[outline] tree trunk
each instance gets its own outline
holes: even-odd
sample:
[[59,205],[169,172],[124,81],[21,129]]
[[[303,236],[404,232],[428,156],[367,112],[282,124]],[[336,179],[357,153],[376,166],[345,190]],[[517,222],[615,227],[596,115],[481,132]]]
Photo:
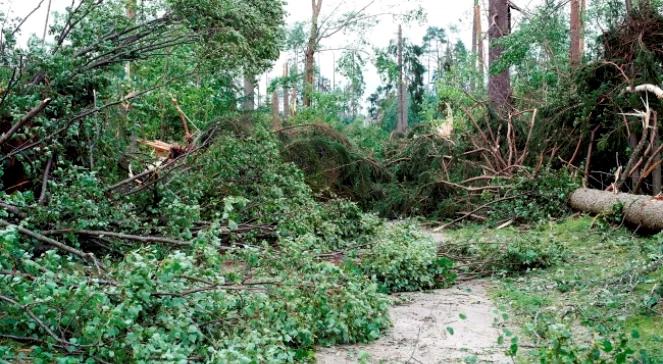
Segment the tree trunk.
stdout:
[[292,116],[296,115],[297,111],[297,89],[294,85],[291,89],[290,104],[291,102],[290,112],[290,116]]
[[477,46],[478,50],[479,77],[481,83],[481,87],[484,88],[484,79],[485,65],[484,40],[481,22],[481,12],[480,5],[477,5],[476,13],[477,19],[477,26],[478,42]]
[[[629,145],[632,151],[636,150],[636,149],[638,145],[638,140],[632,127],[629,135],[628,138]],[[640,176],[639,170],[636,170],[631,176],[631,188],[635,188],[635,187],[638,183]]]
[[[137,0],[127,0],[125,9],[127,18],[132,24],[135,23],[136,12],[137,4]],[[126,80],[130,80],[131,78],[132,66],[131,62],[125,62],[125,76]]]
[[[508,0],[489,0],[489,28],[488,32],[490,41],[489,58],[489,62],[491,68],[498,62],[502,55],[503,51],[502,47],[498,46],[496,43],[502,37],[510,34],[510,9]],[[505,113],[510,109],[512,92],[511,88],[509,70],[507,69],[498,74],[491,74],[489,78],[489,84],[488,88],[489,96],[492,106],[496,108],[498,112]]]
[[582,21],[582,0],[571,0],[570,29],[571,38],[570,53],[569,55],[570,59],[570,65],[574,68],[580,65],[582,61],[582,56],[583,52],[582,47],[583,19]]
[[287,81],[288,75],[288,63],[284,64],[283,72],[283,76],[285,80],[283,87],[283,122],[287,121],[290,113],[289,102],[289,97]]
[[271,105],[272,109],[272,128],[273,130],[277,130],[281,128],[281,123],[279,113],[280,112],[279,108],[279,104],[278,91],[274,90],[272,93]]
[[572,193],[570,197],[570,204],[572,208],[584,212],[595,214],[608,214],[612,212],[615,205],[621,204],[623,208],[622,212],[625,220],[630,223],[641,226],[650,230],[663,230],[663,201],[655,199],[650,196],[628,194],[624,193],[618,193],[584,188],[580,188]]
[[474,15],[473,38],[473,45],[474,53],[477,57],[478,63],[478,71],[480,87],[483,88],[485,63],[484,55],[483,40],[481,20],[481,10],[480,5],[478,0],[475,0]]
[[243,111],[247,112],[254,111],[255,105],[255,87],[256,89],[255,79],[253,75],[246,73],[245,72],[243,80],[244,95],[243,106]]
[[322,4],[322,0],[311,0],[312,6],[312,12],[310,33],[305,54],[305,65],[304,94],[303,103],[305,107],[310,107],[312,104],[312,95],[314,88],[315,58],[315,54],[319,41],[319,35],[318,20]]
[[585,17],[584,19],[586,8],[586,0],[581,0],[581,9],[580,14],[581,22],[580,43],[581,55],[584,55],[585,43],[585,22],[584,24]]
[[408,128],[408,115],[405,85],[403,54],[403,49],[402,26],[399,24],[398,35],[398,49],[397,51],[399,75],[398,86],[398,117],[396,131],[403,134]]
[[477,50],[478,40],[477,23],[478,21],[477,16],[478,0],[475,0],[474,11],[473,15],[472,40],[472,53],[476,55],[477,53],[478,55],[478,48]]
[[632,1],[633,0],[625,0],[625,5],[627,16],[631,14],[633,10]]

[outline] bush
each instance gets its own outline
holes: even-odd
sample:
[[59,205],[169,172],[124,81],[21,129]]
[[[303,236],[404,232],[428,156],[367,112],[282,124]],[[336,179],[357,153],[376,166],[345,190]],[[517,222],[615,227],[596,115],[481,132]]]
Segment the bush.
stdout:
[[[568,215],[571,211],[568,202],[569,195],[580,186],[579,181],[575,178],[565,169],[555,171],[548,169],[544,169],[534,179],[527,176],[518,176],[513,180],[497,181],[501,184],[509,185],[507,195],[515,198],[490,205],[488,216],[493,222],[503,222],[507,220],[513,220],[517,223],[534,223],[552,218],[560,218]],[[490,194],[484,194],[482,204],[493,201],[501,197]]]
[[414,224],[391,225],[382,233],[377,238],[369,252],[361,258],[361,269],[370,277],[379,284],[381,292],[390,292],[414,291],[446,287],[453,283],[456,275],[452,272],[453,262],[446,258],[437,256],[437,244],[430,237],[424,236]]
[[519,273],[534,269],[539,269],[553,266],[563,261],[567,255],[567,250],[563,242],[556,237],[546,233],[544,229],[534,229],[526,234],[522,234],[516,229],[499,232],[490,236],[484,236],[478,239],[475,235],[460,237],[452,243],[444,244],[440,249],[443,254],[467,263],[463,268],[469,273],[484,275],[501,274],[506,275]]

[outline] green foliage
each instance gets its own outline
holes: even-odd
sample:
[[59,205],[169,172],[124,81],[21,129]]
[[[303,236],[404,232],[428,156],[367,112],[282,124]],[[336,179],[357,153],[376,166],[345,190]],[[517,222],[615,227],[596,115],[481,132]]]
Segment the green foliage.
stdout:
[[405,224],[392,226],[377,236],[371,251],[361,258],[361,266],[365,273],[379,284],[382,291],[391,292],[412,291],[448,287],[455,281],[455,275],[452,270],[454,262],[444,257],[437,257],[437,244],[429,237],[422,235],[415,225]]
[[[646,354],[641,353],[637,353],[633,346],[631,340],[624,335],[611,338],[598,338],[589,346],[579,344],[573,336],[572,330],[563,325],[555,324],[551,324],[549,328],[549,334],[550,340],[548,346],[539,350],[539,360],[541,364],[557,363],[649,363]],[[637,339],[637,332],[633,332],[632,339]]]
[[491,236],[477,237],[475,233],[469,232],[462,232],[455,241],[445,244],[439,248],[446,256],[453,257],[459,260],[469,262],[464,269],[469,273],[481,275],[492,275],[496,274],[505,275],[517,274],[543,268],[553,267],[566,260],[568,251],[563,240],[549,234],[544,229],[536,229],[525,234],[520,234],[515,230],[510,230],[504,233]]
[[[463,228],[463,233],[455,236],[476,240],[474,245],[479,247],[491,242],[513,240],[548,241],[563,248],[563,259],[551,266],[532,270],[525,276],[506,277],[499,280],[494,295],[509,311],[512,323],[522,328],[522,342],[527,342],[536,348],[521,347],[517,358],[524,362],[571,363],[615,362],[626,358],[626,363],[659,363],[662,357],[660,330],[663,320],[657,309],[645,308],[642,304],[656,288],[661,274],[660,263],[661,245],[660,238],[637,236],[625,228],[594,227],[594,219],[587,217],[566,219],[560,222],[543,223],[528,229],[500,229]],[[467,259],[458,255],[459,262]]]
[[[553,1],[547,1],[535,10],[534,14],[521,23],[514,32],[499,40],[505,51],[498,61],[491,66],[491,73],[499,73],[503,70],[515,66],[514,79],[514,91],[534,99],[538,102],[554,101],[563,85],[564,71],[568,70],[569,38],[569,23],[565,13],[566,9],[562,9]],[[533,107],[530,100],[528,107]]]
[[[417,233],[414,226],[389,228],[381,234],[382,220],[362,212],[356,204],[338,198],[322,203],[316,201],[300,170],[282,159],[280,141],[257,120],[251,127],[227,121],[216,126],[224,131],[208,134],[214,141],[206,149],[187,157],[186,169],[170,171],[169,178],[145,190],[111,199],[104,192],[105,180],[81,168],[60,164],[49,184],[49,206],[38,206],[30,192],[3,196],[3,201],[34,212],[22,225],[35,231],[54,230],[64,231],[61,241],[102,258],[103,273],[19,233],[13,226],[0,232],[0,307],[5,314],[0,317],[0,333],[14,335],[17,341],[1,341],[0,352],[5,360],[86,362],[93,359],[111,362],[190,361],[215,362],[311,362],[315,346],[364,342],[376,339],[389,326],[388,301],[383,292],[426,289],[449,285],[453,280],[450,260],[437,258],[435,244]],[[73,233],[80,229],[159,235],[182,239],[192,245],[176,250],[160,244],[139,245],[111,237],[97,239]],[[231,234],[244,223],[275,227],[276,236],[265,238],[248,234]],[[11,349],[24,341],[34,346],[31,351]]]
[[[492,204],[489,214],[490,219],[496,222],[511,220],[519,223],[538,222],[553,218],[560,218],[568,215],[571,211],[568,203],[568,199],[571,193],[580,186],[579,181],[564,169],[557,171],[545,168],[534,178],[527,176],[518,176],[511,180],[499,181],[502,185],[508,185],[509,199],[498,203]],[[500,198],[491,194],[484,194],[484,202],[490,202]]]

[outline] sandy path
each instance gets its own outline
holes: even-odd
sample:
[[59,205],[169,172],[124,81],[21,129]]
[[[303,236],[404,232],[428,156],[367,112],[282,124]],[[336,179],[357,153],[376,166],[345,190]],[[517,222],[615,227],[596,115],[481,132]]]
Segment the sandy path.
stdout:
[[[498,319],[497,309],[487,296],[486,290],[488,283],[482,279],[458,284],[452,288],[428,292],[406,293],[394,296],[396,304],[390,308],[390,316],[394,326],[379,340],[369,344],[321,348],[316,355],[318,363],[329,364],[358,363],[361,358],[373,363],[512,363],[503,353],[505,348],[498,345],[497,341],[502,331],[495,326]],[[438,235],[436,239],[442,238]]]

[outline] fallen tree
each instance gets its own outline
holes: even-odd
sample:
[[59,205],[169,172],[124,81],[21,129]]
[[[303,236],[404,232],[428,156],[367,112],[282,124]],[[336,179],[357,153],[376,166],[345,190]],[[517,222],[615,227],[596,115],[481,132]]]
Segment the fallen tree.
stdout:
[[603,214],[610,213],[615,211],[615,206],[622,206],[622,213],[625,221],[653,230],[663,230],[663,201],[651,196],[622,193],[617,193],[592,189],[580,188],[573,192],[570,197],[570,204],[573,209],[594,214]]

